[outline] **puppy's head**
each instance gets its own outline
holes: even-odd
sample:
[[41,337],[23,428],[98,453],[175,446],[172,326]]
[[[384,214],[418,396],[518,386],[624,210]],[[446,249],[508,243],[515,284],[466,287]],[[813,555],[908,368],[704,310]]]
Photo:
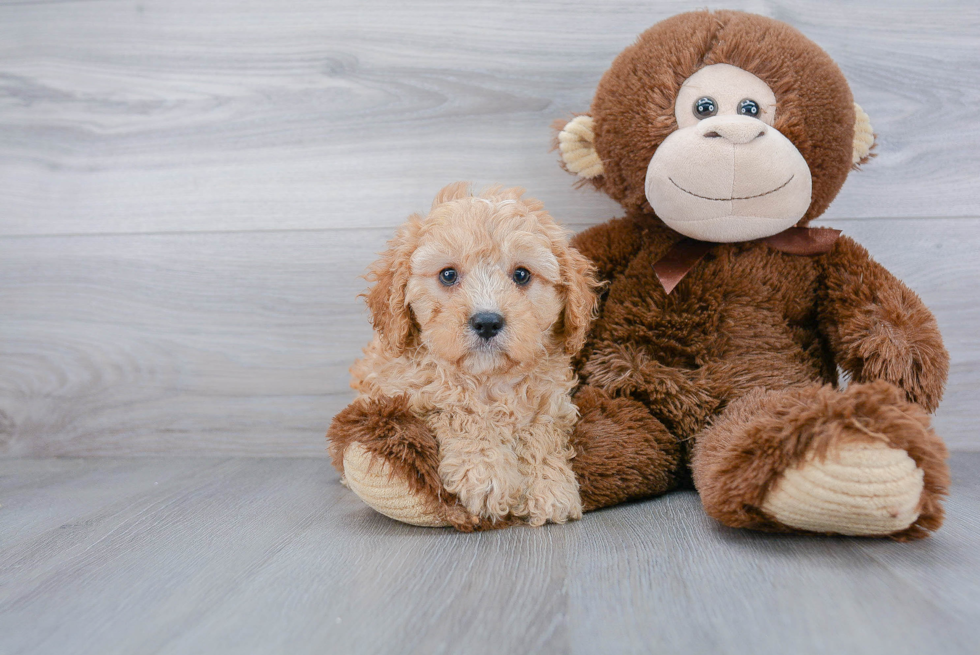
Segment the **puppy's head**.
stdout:
[[567,235],[536,200],[522,198],[523,189],[491,189],[474,198],[465,183],[456,183],[441,190],[427,216],[412,215],[371,271],[370,277],[376,282],[367,295],[373,325],[392,354],[398,355],[410,348],[423,346],[441,361],[474,374],[494,373],[514,368],[530,368],[546,353],[560,349],[572,355],[582,347],[596,301],[593,267],[585,257],[568,246]]

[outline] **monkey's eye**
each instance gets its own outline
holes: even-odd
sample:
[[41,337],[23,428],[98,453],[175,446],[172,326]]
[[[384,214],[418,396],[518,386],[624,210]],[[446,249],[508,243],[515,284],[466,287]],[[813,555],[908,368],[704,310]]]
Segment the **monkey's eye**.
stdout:
[[761,110],[757,102],[751,99],[744,99],[738,104],[738,114],[756,118],[760,117]]
[[713,116],[717,113],[717,105],[714,99],[710,97],[701,97],[694,103],[693,112],[697,118],[702,119]]
[[529,282],[531,278],[531,274],[529,270],[523,267],[518,267],[514,272],[512,278],[518,286],[524,286]]
[[439,281],[445,286],[452,286],[458,281],[458,272],[452,267],[441,270],[439,274]]

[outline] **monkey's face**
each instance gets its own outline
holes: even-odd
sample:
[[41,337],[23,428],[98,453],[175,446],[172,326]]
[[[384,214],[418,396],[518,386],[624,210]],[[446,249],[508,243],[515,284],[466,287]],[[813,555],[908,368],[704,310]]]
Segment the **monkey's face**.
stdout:
[[678,129],[669,135],[657,149],[647,168],[645,190],[647,199],[659,218],[671,228],[686,236],[705,241],[734,242],[770,236],[793,226],[804,216],[811,202],[811,174],[806,161],[792,142],[772,127],[777,109],[775,95],[765,82],[743,69],[727,64],[715,64],[701,69],[684,82],[676,98],[675,113]]
[[631,213],[653,213],[676,232],[705,241],[732,242],[767,237],[793,226],[804,226],[824,212],[853,168],[868,161],[875,138],[867,115],[856,105],[842,72],[828,55],[791,26],[763,16],[729,11],[700,11],[674,16],[650,28],[617,57],[601,80],[588,115],[580,115],[563,124],[557,137],[564,168],[602,190]]

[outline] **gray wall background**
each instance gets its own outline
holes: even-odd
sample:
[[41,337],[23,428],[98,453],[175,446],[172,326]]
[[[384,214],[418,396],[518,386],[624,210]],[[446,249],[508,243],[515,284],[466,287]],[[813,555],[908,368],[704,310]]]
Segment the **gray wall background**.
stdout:
[[[641,31],[664,17],[705,5],[694,2],[339,2],[318,0],[127,2],[0,2],[0,454],[7,456],[162,455],[325,456],[324,433],[332,415],[351,399],[346,370],[371,334],[358,294],[367,284],[359,277],[406,215],[427,208],[436,190],[457,179],[525,186],[565,223],[578,230],[620,214],[616,204],[589,190],[576,190],[550,151],[550,121],[587,108],[596,84],[613,57]],[[851,178],[820,224],[842,228],[921,295],[938,316],[953,362],[947,395],[935,422],[953,449],[980,450],[976,409],[980,378],[980,11],[974,0],[941,2],[731,1],[717,7],[742,8],[790,22],[825,48],[840,64],[879,135],[878,157]]]

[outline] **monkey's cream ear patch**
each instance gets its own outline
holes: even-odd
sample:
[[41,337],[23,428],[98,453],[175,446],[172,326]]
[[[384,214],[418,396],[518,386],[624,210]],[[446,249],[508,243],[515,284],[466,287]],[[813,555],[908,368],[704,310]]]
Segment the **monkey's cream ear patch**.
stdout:
[[587,115],[581,115],[567,123],[559,134],[559,147],[565,166],[569,171],[587,179],[591,179],[603,174],[603,164],[594,147],[593,118]]
[[870,157],[870,153],[875,141],[874,133],[871,125],[869,115],[856,103],[854,103],[855,115],[855,126],[853,143],[852,162],[855,165],[866,163]]

